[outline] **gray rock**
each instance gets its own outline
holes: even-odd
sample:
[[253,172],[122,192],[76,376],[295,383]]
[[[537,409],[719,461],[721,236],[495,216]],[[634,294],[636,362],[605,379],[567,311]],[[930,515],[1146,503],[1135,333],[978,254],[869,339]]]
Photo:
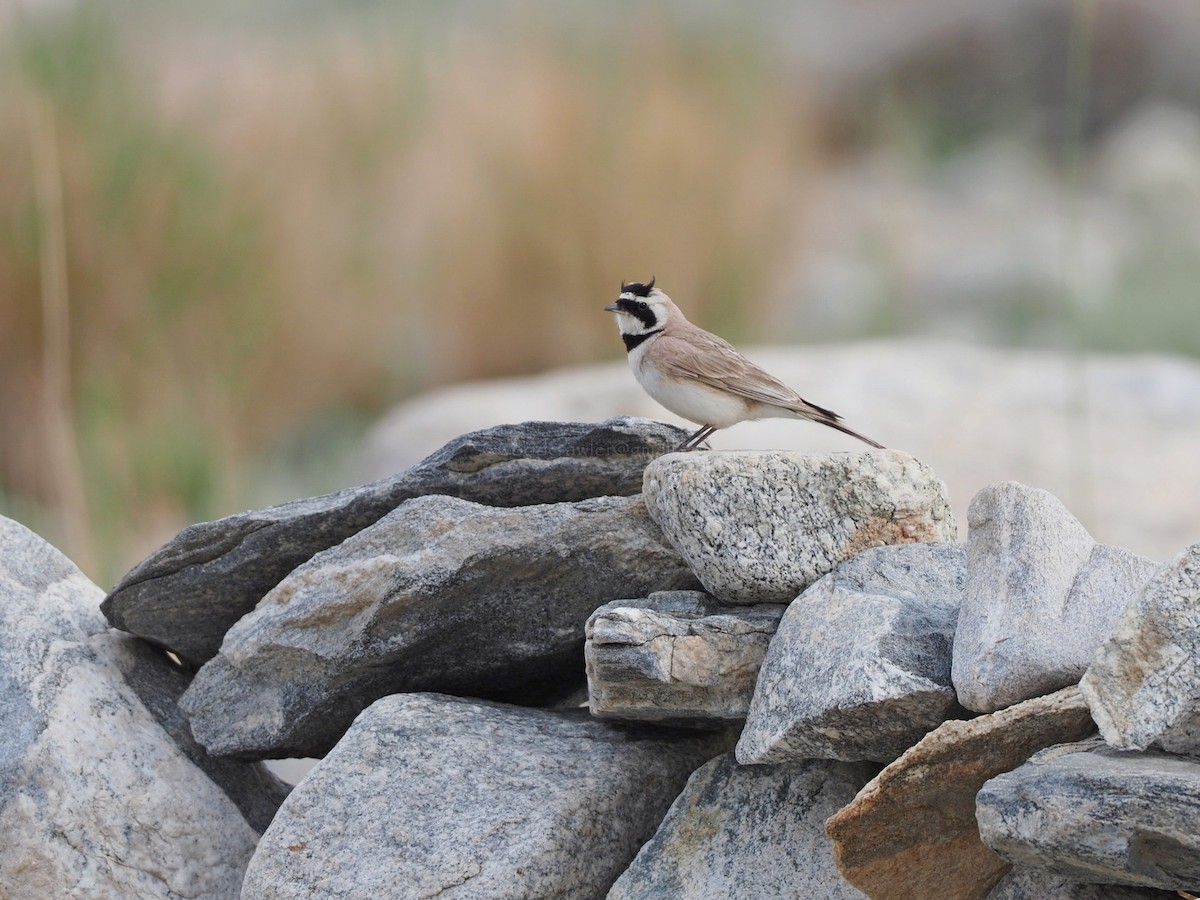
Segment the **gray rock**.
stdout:
[[609,892],[607,900],[709,900],[780,897],[818,897],[824,900],[856,900],[865,896],[840,877],[822,823],[851,799],[873,773],[869,766],[817,760],[771,767],[741,767],[729,753],[708,763],[693,774],[654,835]]
[[1079,682],[1097,648],[1112,631],[1126,604],[1157,567],[1157,563],[1121,548],[1098,544],[1057,498],[1045,491],[1006,481],[982,489],[971,502],[969,513],[967,588],[954,642],[952,679],[960,701],[968,709],[987,713]]
[[376,523],[298,568],[228,632],[219,655],[200,670],[182,701],[197,739],[212,753],[250,757],[323,755],[341,736],[361,710],[387,693],[426,690],[538,704],[584,680],[584,627],[589,615],[600,605],[623,596],[645,596],[654,590],[696,588],[695,579],[649,517],[640,496],[499,509],[441,496],[412,499]]
[[701,591],[657,592],[644,599],[614,601],[595,611],[587,622],[585,654],[591,712],[596,717],[664,722],[673,724],[720,726],[744,721],[763,656],[784,612],[783,605],[725,606]]
[[1200,755],[1200,543],[1182,551],[1147,582],[1125,610],[1110,638],[1101,645],[1082,680],[1081,688],[1104,738],[1116,748],[1142,749],[1155,745],[1181,754]]
[[677,445],[687,433],[670,425],[623,417],[598,424],[541,422],[499,426],[459,437],[407,471],[366,485],[189,526],[126,574],[103,602],[102,609],[111,624],[169,649],[195,668],[216,655],[226,631],[295,567],[373,523],[409,498],[437,493],[500,507],[578,500],[594,496],[626,496],[640,492],[642,471],[647,462]]
[[850,882],[876,900],[961,900],[985,897],[1009,867],[1007,863],[981,842],[975,819],[975,795],[986,780],[1021,764],[1035,752],[1053,744],[1078,740],[1095,731],[1079,690],[1073,687],[967,721],[946,721],[886,768],[826,823],[840,871]]
[[428,694],[387,696],[367,709],[333,751],[296,787],[265,834],[248,868],[242,900],[269,900],[309,895],[318,884],[322,896],[402,898],[600,898],[648,839],[693,769],[728,746],[725,738],[697,732],[689,736],[637,726],[618,726],[589,719],[586,712],[550,712]]
[[[259,767],[199,760],[196,745],[182,748],[170,736],[182,724],[172,696],[179,687],[166,660],[132,637],[111,632],[96,608],[104,593],[59,552],[17,523],[0,517],[0,704],[0,886],[0,897],[236,897],[243,872],[259,836],[252,824],[265,825],[280,797],[278,786]],[[224,788],[210,779],[205,770],[224,781]]]
[[987,900],[1077,900],[1179,900],[1179,894],[1155,889],[1106,884],[1083,883],[1035,869],[1015,867],[1007,873],[987,896]]
[[788,762],[811,758],[890,762],[952,714],[957,705],[950,683],[951,649],[965,578],[965,550],[961,545],[918,544],[873,548],[863,552],[814,584],[789,606],[764,661],[746,723],[736,750],[741,764]]
[[1200,880],[1200,763],[1154,751],[1135,753],[1116,751],[1097,739],[1088,742],[1052,747],[1033,756],[1025,764],[986,783],[977,795],[977,819],[982,840],[1008,861],[1070,878],[1180,890],[1195,890]]
[[814,455],[792,452],[717,452],[669,454],[654,461],[645,470],[644,489],[647,505],[669,540],[680,551],[707,590],[725,603],[790,603],[804,588],[866,548],[888,544],[955,540],[956,530],[944,485],[927,466],[899,451],[880,450],[861,453]]

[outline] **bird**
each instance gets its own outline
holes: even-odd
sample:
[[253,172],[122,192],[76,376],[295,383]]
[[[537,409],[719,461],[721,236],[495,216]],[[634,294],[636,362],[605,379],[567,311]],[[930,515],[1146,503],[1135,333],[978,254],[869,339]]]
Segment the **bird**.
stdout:
[[729,342],[691,323],[652,277],[647,283],[621,281],[621,292],[617,300],[604,309],[615,314],[632,372],[643,389],[664,408],[701,427],[680,444],[676,451],[690,451],[698,448],[716,431],[744,421],[778,417],[804,419],[833,428],[880,450],[883,445],[845,425],[837,413],[807,401],[788,386],[745,358]]

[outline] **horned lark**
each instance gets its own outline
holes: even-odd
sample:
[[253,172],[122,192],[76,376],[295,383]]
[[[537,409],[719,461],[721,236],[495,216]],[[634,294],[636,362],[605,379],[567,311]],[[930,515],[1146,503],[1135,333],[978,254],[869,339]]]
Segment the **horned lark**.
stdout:
[[604,309],[615,314],[633,374],[648,394],[668,410],[702,426],[676,449],[695,450],[715,431],[748,420],[778,417],[805,419],[828,426],[880,449],[883,445],[846,427],[836,413],[806,401],[793,390],[743,357],[728,342],[692,324],[664,292],[655,287],[654,277],[647,284],[622,282],[620,297]]

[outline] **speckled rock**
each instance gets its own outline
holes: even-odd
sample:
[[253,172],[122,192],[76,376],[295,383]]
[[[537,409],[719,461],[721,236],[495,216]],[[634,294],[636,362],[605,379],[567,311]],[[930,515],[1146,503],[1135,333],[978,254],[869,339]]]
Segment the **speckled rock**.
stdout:
[[1160,752],[1131,753],[1117,751],[1098,740],[1049,748],[1031,757],[1023,766],[988,781],[977,795],[977,817],[982,840],[1007,860],[1067,877],[1176,890],[1194,890],[1200,883],[1200,776],[1200,763]]
[[264,835],[247,871],[242,900],[280,900],[312,895],[316,885],[325,897],[430,898],[465,900],[500,898],[601,898],[647,840],[694,769],[727,747],[727,739],[700,731],[687,735],[637,726],[619,726],[589,719],[585,712],[551,712],[428,694],[406,694],[383,698],[364,712],[336,748],[295,788]]
[[1047,492],[1008,481],[989,486],[974,496],[969,511],[967,588],[955,638],[952,677],[960,702],[968,709],[985,713],[1079,682],[1099,646],[1112,631],[1126,605],[1157,568],[1157,563],[1122,548],[1098,544],[1059,500]]
[[860,453],[819,455],[763,451],[671,453],[656,460],[645,468],[644,493],[652,515],[709,592],[724,602],[745,604],[790,602],[806,587],[864,549],[885,544],[956,540],[956,531],[945,486],[927,466],[899,451],[879,450]]
[[101,606],[111,624],[169,649],[195,668],[215,656],[227,630],[298,565],[367,527],[411,497],[440,494],[501,507],[579,500],[597,496],[627,496],[640,492],[642,471],[648,461],[676,446],[687,434],[681,429],[644,419],[621,418],[599,423],[535,422],[500,426],[462,435],[406,471],[362,486],[189,526],[126,574]]
[[959,544],[915,544],[868,549],[810,587],[789,606],[763,664],[746,724],[737,747],[737,758],[742,764],[786,762],[812,758],[890,762],[952,714],[957,707],[950,681],[950,654],[965,577],[965,549]]
[[1079,690],[1074,686],[976,719],[943,723],[886,768],[826,823],[840,870],[850,882],[876,900],[968,900],[985,897],[1008,868],[1008,864],[981,842],[975,820],[975,795],[986,780],[1019,765],[1036,751],[1057,743],[1079,740],[1095,731]]
[[744,721],[764,654],[784,612],[783,605],[727,606],[699,591],[656,592],[643,599],[614,601],[596,610],[587,622],[585,654],[591,713],[597,717],[716,727]]
[[411,499],[374,525],[299,567],[228,632],[219,655],[200,670],[182,701],[197,739],[213,753],[251,758],[322,755],[338,740],[361,710],[388,693],[426,690],[540,705],[584,682],[584,627],[590,614],[602,604],[624,596],[645,596],[656,590],[697,588],[695,579],[649,517],[640,497],[610,498],[502,509],[442,496]]
[[847,802],[874,772],[871,766],[817,760],[769,767],[740,767],[729,753],[696,770],[670,809],[654,837],[644,845],[634,861],[609,892],[607,900],[743,900],[747,898],[811,897],[826,900],[860,900],[864,895],[840,877],[823,826],[824,820]]
[[283,797],[281,787],[258,766],[209,760],[190,739],[179,744],[181,717],[174,705],[177,675],[164,657],[135,639],[110,631],[97,607],[104,594],[58,551],[19,524],[0,516],[0,763],[0,896],[10,898],[125,897],[152,898],[234,898],[259,834]]
[[1123,613],[1111,637],[1099,648],[1080,685],[1103,737],[1113,746],[1125,749],[1142,749],[1155,745],[1181,754],[1200,755],[1200,543],[1183,550],[1148,581]]

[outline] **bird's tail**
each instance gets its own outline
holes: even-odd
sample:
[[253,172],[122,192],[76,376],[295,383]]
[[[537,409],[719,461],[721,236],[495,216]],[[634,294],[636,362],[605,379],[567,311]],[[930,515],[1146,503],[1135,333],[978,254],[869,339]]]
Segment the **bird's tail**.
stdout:
[[853,437],[877,449],[886,449],[882,444],[844,425],[839,415],[832,411],[818,406],[807,401],[803,401],[803,405],[794,410],[803,417],[827,426]]
[[868,437],[847,427],[839,422],[833,421],[818,420],[832,428],[858,439],[874,448],[881,449],[886,449],[883,445]]

